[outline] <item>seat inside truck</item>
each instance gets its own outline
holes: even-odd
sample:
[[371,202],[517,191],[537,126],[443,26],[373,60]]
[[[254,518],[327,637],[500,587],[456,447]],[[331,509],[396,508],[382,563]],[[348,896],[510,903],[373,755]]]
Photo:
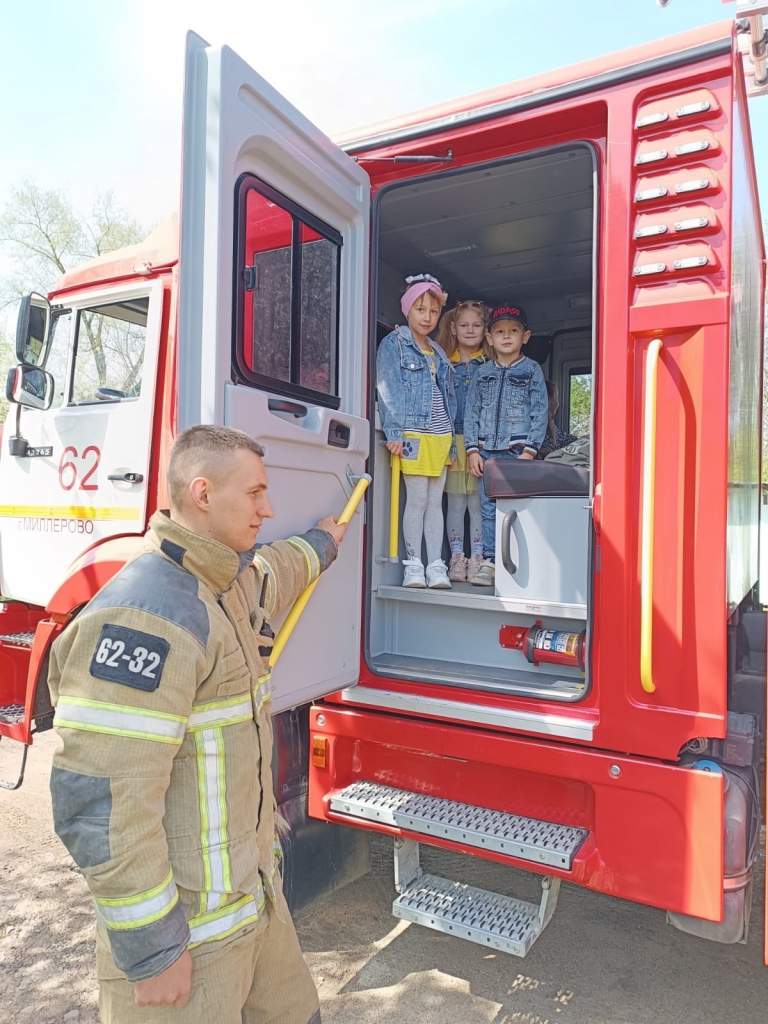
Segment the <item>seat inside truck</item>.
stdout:
[[[404,275],[423,272],[435,274],[449,293],[447,310],[459,300],[480,299],[490,306],[508,302],[521,304],[527,312],[532,335],[524,353],[540,363],[545,378],[557,386],[560,403],[557,422],[564,431],[582,438],[591,432],[594,357],[593,318],[596,176],[594,151],[587,144],[569,144],[477,167],[418,176],[381,190],[377,206],[376,341],[403,319],[399,305]],[[583,649],[588,651],[591,533],[589,469],[527,462],[507,480],[498,471],[492,486],[497,496],[497,576],[495,589],[458,583],[450,590],[411,590],[402,588],[402,540],[396,562],[389,558],[390,462],[377,416],[373,458],[375,488],[369,564],[367,658],[370,669],[384,676],[423,680],[491,692],[525,694],[563,701],[579,700],[588,686],[586,667],[531,663],[522,651],[501,645],[502,626],[542,626],[547,629],[587,634]]]

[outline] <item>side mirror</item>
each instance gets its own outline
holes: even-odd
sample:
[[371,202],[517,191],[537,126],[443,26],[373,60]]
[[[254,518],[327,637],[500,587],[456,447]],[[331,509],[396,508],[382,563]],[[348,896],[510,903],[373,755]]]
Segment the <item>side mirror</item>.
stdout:
[[51,307],[46,297],[38,293],[31,292],[19,301],[16,322],[16,355],[19,362],[29,366],[44,366],[47,359],[50,341]]
[[46,410],[51,406],[54,395],[55,384],[53,376],[42,368],[22,364],[9,370],[6,385],[6,396],[7,400],[24,407],[42,410]]

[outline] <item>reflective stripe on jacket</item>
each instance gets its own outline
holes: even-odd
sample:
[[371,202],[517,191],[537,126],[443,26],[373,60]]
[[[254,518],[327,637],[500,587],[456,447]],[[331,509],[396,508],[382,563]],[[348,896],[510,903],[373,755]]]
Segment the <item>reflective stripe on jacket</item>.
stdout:
[[317,529],[240,555],[216,541],[195,535],[159,512],[153,516],[142,553],[123,568],[82,611],[52,647],[48,680],[56,709],[54,724],[63,745],[55,757],[51,781],[55,829],[85,876],[93,896],[99,925],[108,936],[114,961],[132,982],[158,974],[175,961],[187,946],[223,939],[258,921],[268,894],[280,912],[284,905],[275,871],[275,819],[271,772],[272,738],[268,660],[274,635],[268,621],[286,611],[306,586],[335,559],[336,547],[330,535]]

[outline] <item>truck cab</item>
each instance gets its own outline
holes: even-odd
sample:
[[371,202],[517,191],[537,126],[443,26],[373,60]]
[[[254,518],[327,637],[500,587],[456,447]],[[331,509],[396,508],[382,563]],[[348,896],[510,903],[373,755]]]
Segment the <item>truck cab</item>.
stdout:
[[[271,536],[302,530],[342,504],[365,469],[374,477],[364,513],[355,516],[337,564],[321,581],[273,678],[273,708],[285,728],[278,760],[298,850],[303,829],[346,852],[336,863],[359,864],[359,838],[374,831],[394,838],[397,915],[522,956],[550,919],[561,880],[662,908],[679,928],[730,942],[745,939],[759,811],[755,775],[764,720],[764,661],[748,640],[765,628],[755,595],[758,573],[764,252],[739,33],[720,25],[426,111],[334,145],[231,51],[189,37],[180,236],[166,226],[139,248],[112,254],[69,275],[19,316],[18,363],[7,385],[18,414],[6,427],[0,459],[1,659],[0,734],[25,743],[51,720],[44,663],[49,643],[133,551],[150,513],[167,502],[164,468],[175,433],[199,421],[245,429],[264,444],[276,518]],[[424,268],[438,276],[453,300],[520,301],[534,332],[527,351],[560,392],[560,428],[587,439],[585,466],[500,472],[492,483],[497,501],[497,582],[490,594],[460,583],[449,591],[411,592],[400,586],[401,547],[390,529],[401,509],[376,405],[375,355],[380,338],[397,323],[401,278]],[[421,871],[418,854],[424,843],[487,858],[542,876],[542,903],[518,906]],[[544,659],[526,644],[533,631],[570,637],[574,658]],[[474,925],[461,925],[469,905],[482,908]]]

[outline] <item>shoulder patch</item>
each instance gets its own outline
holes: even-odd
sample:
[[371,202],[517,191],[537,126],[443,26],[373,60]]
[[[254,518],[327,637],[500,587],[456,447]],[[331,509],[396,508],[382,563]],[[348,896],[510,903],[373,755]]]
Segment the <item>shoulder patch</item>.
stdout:
[[93,599],[84,612],[128,607],[156,615],[186,630],[203,646],[207,645],[210,629],[208,610],[198,594],[198,580],[190,572],[159,554],[148,552],[138,557],[118,573]]
[[158,689],[170,645],[167,640],[156,635],[106,622],[102,627],[91,661],[89,669],[92,676],[104,680],[125,685],[148,692]]

